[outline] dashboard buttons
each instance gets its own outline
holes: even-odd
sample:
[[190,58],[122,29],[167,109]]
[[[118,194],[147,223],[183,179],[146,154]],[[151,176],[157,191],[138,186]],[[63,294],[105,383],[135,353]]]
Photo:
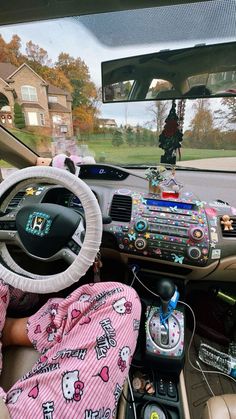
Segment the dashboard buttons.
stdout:
[[148,225],[147,221],[143,219],[140,219],[136,221],[135,226],[135,230],[138,232],[143,232],[147,230]]
[[189,234],[192,240],[197,241],[201,241],[204,237],[204,232],[202,228],[198,227],[195,227],[190,230]]
[[147,241],[145,239],[141,238],[138,238],[136,239],[134,244],[136,249],[138,250],[142,250],[146,248],[147,245]]
[[191,259],[196,260],[200,258],[201,256],[201,251],[198,247],[194,246],[191,246],[187,249],[188,255]]

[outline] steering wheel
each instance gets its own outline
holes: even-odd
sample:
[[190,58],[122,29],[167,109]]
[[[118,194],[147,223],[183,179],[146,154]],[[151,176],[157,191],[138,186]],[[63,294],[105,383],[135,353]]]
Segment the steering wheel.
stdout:
[[[93,263],[100,246],[102,233],[102,215],[96,198],[90,188],[79,178],[67,171],[50,167],[31,167],[14,172],[0,184],[0,198],[2,202],[0,218],[0,244],[1,248],[0,277],[7,283],[23,291],[43,294],[58,291],[68,287],[79,280]],[[86,225],[85,229],[83,216],[72,209],[55,204],[39,203],[19,206],[10,212],[5,211],[9,200],[16,192],[30,184],[43,184],[41,183],[61,185],[69,190],[79,198],[83,206]],[[62,258],[69,262],[69,267],[63,272],[51,275],[36,275],[21,268],[11,257],[6,247],[7,243],[16,244],[22,248],[24,252],[32,257],[35,261],[40,260],[46,262]],[[85,232],[84,240],[81,239],[81,234]]]

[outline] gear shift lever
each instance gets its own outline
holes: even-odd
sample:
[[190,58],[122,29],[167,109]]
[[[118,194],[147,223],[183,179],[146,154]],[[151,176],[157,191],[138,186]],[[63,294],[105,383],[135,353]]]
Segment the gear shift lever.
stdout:
[[176,287],[172,280],[165,278],[161,279],[157,282],[157,292],[161,299],[162,307],[162,311],[165,316],[167,314],[169,310],[168,306],[170,301],[174,295],[176,291]]

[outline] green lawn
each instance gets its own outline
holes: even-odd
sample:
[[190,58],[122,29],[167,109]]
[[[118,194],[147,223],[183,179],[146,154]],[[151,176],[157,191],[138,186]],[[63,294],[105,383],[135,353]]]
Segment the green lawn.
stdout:
[[[122,164],[156,164],[160,162],[160,156],[164,153],[159,147],[151,146],[130,147],[126,144],[119,147],[113,147],[110,134],[93,134],[88,136],[83,136],[83,140],[79,140],[79,144],[83,143],[88,144],[89,149],[95,154],[95,158],[97,162],[102,161],[101,157],[105,158],[105,163]],[[236,157],[236,150],[220,150],[200,149],[184,148],[184,141],[181,150],[181,161],[210,158],[225,157]],[[50,141],[49,137],[38,135],[32,133],[14,129],[15,130],[11,130],[21,141],[34,150],[36,150],[37,142],[44,140],[46,141]],[[1,167],[6,167],[6,163],[0,161]]]
[[[126,144],[121,146],[117,148],[112,146],[111,141],[93,140],[88,141],[89,149],[95,153],[95,158],[98,162],[101,155],[105,154],[106,162],[114,163],[131,164],[156,164],[160,161],[160,157],[164,152],[158,147],[150,146],[130,147]],[[183,148],[181,150],[181,161],[209,158],[226,157],[236,157],[236,150],[221,150],[199,149]]]

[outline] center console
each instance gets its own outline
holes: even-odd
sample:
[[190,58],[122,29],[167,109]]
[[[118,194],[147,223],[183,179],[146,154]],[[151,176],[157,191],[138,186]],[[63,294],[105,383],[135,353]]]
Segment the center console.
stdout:
[[[159,278],[155,283],[155,293],[160,296],[160,299],[143,298],[143,318],[141,321],[140,334],[136,353],[131,364],[130,376],[130,380],[134,396],[137,418],[142,419],[179,419],[183,417],[181,399],[180,401],[179,375],[182,369],[184,360],[185,336],[185,320],[184,311],[179,301],[179,293],[176,286],[173,281],[168,278]],[[134,418],[130,402],[127,398],[126,419]]]

